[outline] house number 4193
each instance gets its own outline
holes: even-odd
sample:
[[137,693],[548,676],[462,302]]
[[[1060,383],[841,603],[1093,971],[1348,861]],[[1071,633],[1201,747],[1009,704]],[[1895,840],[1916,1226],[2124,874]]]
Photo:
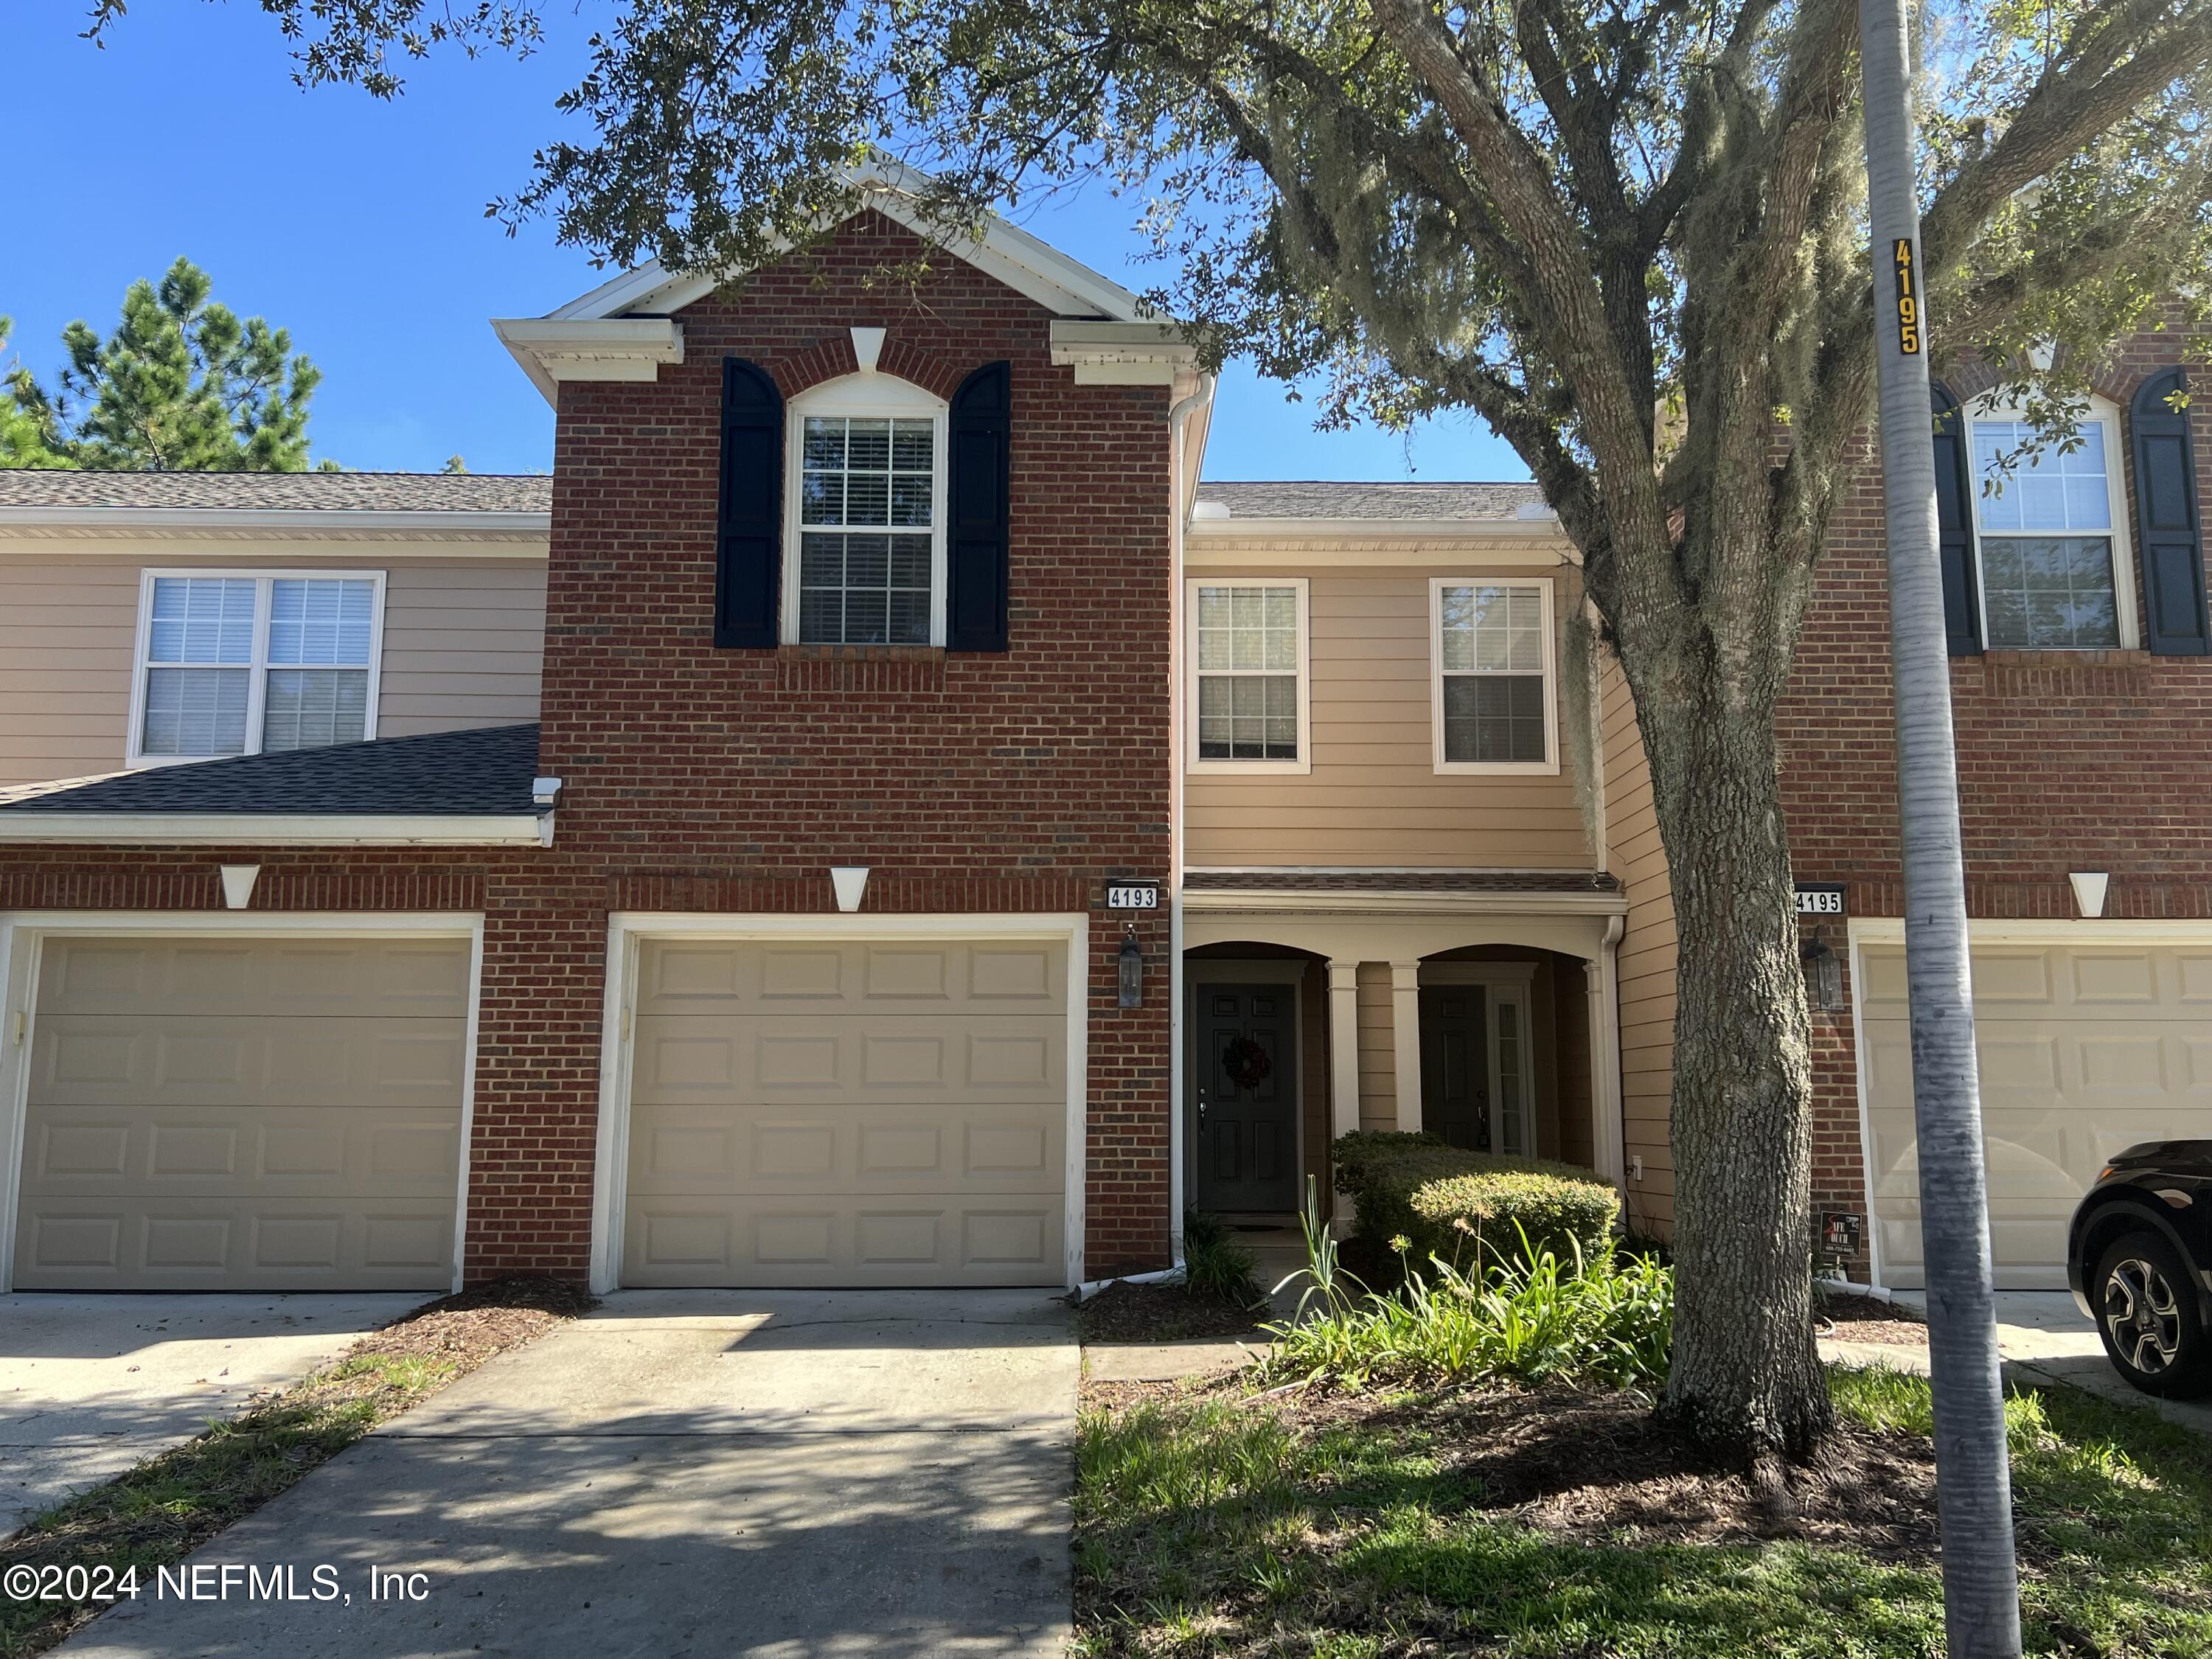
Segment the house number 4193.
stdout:
[[1159,904],[1159,886],[1156,884],[1109,884],[1106,890],[1106,908],[1114,910],[1149,910],[1158,908]]

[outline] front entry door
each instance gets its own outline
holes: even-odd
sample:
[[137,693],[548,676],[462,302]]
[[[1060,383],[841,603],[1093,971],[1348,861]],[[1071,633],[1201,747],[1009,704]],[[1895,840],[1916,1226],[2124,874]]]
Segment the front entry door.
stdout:
[[1425,986],[1419,993],[1423,1127],[1455,1146],[1483,1152],[1492,1150],[1485,988],[1479,985]]
[[1198,1119],[1197,1207],[1212,1212],[1282,1212],[1297,1207],[1297,1090],[1294,989],[1289,985],[1199,984],[1194,987],[1193,1098]]

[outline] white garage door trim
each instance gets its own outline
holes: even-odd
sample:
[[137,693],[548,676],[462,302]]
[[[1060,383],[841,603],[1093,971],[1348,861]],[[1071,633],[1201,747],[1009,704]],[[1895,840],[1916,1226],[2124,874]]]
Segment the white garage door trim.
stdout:
[[[2015,943],[2081,946],[2124,942],[2184,945],[2212,943],[2212,920],[2100,919],[1970,920],[1969,946]],[[1858,1125],[1864,1193],[1863,1200],[1871,1283],[1886,1285],[1880,1227],[1875,1224],[1869,1066],[1865,1048],[1867,1025],[1862,1004],[1866,946],[1896,946],[1905,943],[1905,921],[1899,917],[1852,917],[1847,924]]]
[[1066,1284],[1081,1283],[1085,1230],[1087,1020],[1090,997],[1089,917],[1083,914],[1045,913],[854,915],[611,912],[603,1028],[590,1284],[593,1294],[605,1294],[620,1285],[626,1213],[632,1066],[632,1019],[641,945],[647,939],[685,939],[729,941],[817,939],[844,943],[878,939],[1033,939],[1065,945],[1068,951],[1067,1109],[1065,1220]]
[[453,1291],[460,1291],[466,1252],[470,1166],[484,921],[480,912],[349,912],[216,913],[100,910],[0,913],[0,1290],[13,1289],[15,1241],[40,963],[45,940],[61,933],[75,937],[186,936],[271,939],[305,934],[349,938],[423,937],[465,938],[469,946]]

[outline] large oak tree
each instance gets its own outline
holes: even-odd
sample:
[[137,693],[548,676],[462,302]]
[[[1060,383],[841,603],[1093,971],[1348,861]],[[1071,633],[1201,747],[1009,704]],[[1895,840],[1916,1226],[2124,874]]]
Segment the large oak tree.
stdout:
[[[587,76],[564,102],[586,136],[548,145],[509,213],[551,212],[566,238],[626,263],[649,252],[681,269],[742,270],[848,213],[858,201],[842,170],[878,145],[934,173],[947,225],[1079,178],[1102,176],[1139,204],[1167,261],[1157,298],[1218,356],[1243,352],[1284,378],[1324,377],[1326,416],[1401,422],[1433,410],[1471,410],[1522,455],[1579,552],[1597,629],[1634,695],[1670,867],[1680,949],[1673,1109],[1680,1296],[1668,1406],[1699,1432],[1753,1455],[1808,1449],[1829,1418],[1809,1329],[1809,1049],[1773,724],[1832,514],[1863,459],[1874,368],[1853,0],[630,0],[606,10]],[[1938,361],[1968,351],[2001,366],[2062,441],[2098,347],[2207,271],[2212,0],[1926,0],[1921,12],[1925,280]],[[534,40],[541,23],[528,0],[456,9],[415,0],[261,0],[296,39],[300,78],[397,92],[407,54]]]

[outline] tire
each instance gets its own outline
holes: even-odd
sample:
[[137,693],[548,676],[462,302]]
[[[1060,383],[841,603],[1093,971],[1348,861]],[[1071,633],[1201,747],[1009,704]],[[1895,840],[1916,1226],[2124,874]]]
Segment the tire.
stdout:
[[2194,1278],[2179,1255],[2164,1237],[2141,1231],[2122,1237],[2104,1250],[2087,1289],[2100,1339],[2116,1370],[2130,1385],[2145,1393],[2165,1397],[2191,1398],[2212,1390],[2212,1335],[2206,1331]]

